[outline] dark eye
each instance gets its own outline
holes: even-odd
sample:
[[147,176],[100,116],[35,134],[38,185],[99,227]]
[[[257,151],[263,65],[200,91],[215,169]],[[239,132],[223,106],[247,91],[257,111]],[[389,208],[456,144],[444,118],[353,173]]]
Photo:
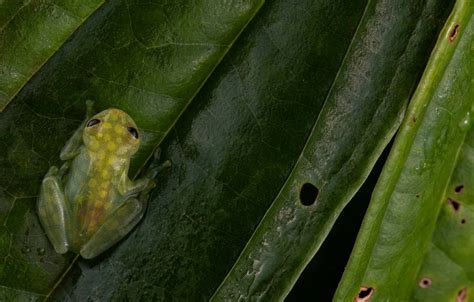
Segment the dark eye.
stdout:
[[88,121],[86,125],[87,127],[91,127],[100,123],[101,121],[98,119],[92,119]]
[[137,129],[136,129],[132,127],[128,127],[127,129],[132,136],[136,139],[138,139],[139,135]]

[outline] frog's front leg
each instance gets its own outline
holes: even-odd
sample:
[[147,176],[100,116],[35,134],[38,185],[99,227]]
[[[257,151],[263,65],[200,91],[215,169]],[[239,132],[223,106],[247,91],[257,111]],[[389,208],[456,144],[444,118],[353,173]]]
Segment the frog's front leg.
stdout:
[[135,181],[131,181],[128,177],[129,176],[124,175],[121,180],[119,184],[118,189],[120,193],[121,194],[125,196],[133,196],[144,191],[147,192],[154,188],[156,185],[154,181],[152,179],[148,178],[142,178]]
[[59,176],[57,167],[51,166],[42,183],[38,205],[38,211],[41,223],[56,252],[62,254],[67,252],[68,248],[66,229],[66,224],[69,218],[63,190]]
[[166,160],[163,164],[158,164],[161,154],[161,150],[159,147],[154,154],[154,159],[152,163],[144,174],[144,177],[134,181],[131,181],[128,177],[126,172],[123,176],[120,181],[118,189],[121,194],[130,196],[139,193],[143,196],[148,194],[148,192],[156,186],[156,182],[153,179],[163,170],[167,168],[171,167],[171,160]]
[[90,259],[95,257],[103,252],[113,245],[129,233],[134,226],[141,220],[146,208],[146,199],[139,200],[136,198],[130,198],[122,203],[105,221],[97,231],[85,245],[81,248],[80,253],[83,258]]
[[89,100],[86,101],[87,111],[86,118],[75,131],[64,147],[62,149],[60,155],[60,159],[64,161],[71,160],[79,154],[81,145],[83,144],[82,137],[86,124],[90,118],[93,114],[93,102]]

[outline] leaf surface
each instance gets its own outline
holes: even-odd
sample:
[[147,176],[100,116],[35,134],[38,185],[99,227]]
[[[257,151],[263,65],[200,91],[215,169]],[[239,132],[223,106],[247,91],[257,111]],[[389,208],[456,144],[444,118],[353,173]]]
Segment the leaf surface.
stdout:
[[[284,1],[267,2],[224,59],[163,143],[163,156],[173,161],[173,167],[160,177],[161,183],[154,193],[144,220],[128,238],[102,258],[92,262],[80,260],[54,294],[57,299],[85,300],[90,299],[117,300],[125,299],[207,301],[213,294],[216,299],[282,299],[326,235],[338,214],[361,184],[400,121],[408,98],[425,63],[450,4],[445,1],[373,1],[309,1]],[[299,196],[301,185],[309,180],[321,190],[315,206],[301,206]],[[229,276],[217,292],[217,288],[229,272]]]
[[474,71],[472,45],[474,29],[473,9],[472,2],[459,0],[456,5],[440,36],[427,68],[413,98],[402,126],[376,188],[366,217],[350,261],[336,295],[335,301],[346,301],[354,298],[362,287],[371,288],[373,292],[370,301],[471,301],[474,296],[472,266],[473,245],[472,234],[472,188],[474,179],[472,150],[473,140],[473,130],[467,131],[472,123],[474,88],[472,84],[472,75]]
[[146,1],[108,1],[75,34],[21,92],[2,114],[0,122],[0,255],[0,287],[0,300],[19,299],[30,294],[32,298],[48,296],[71,265],[73,255],[59,255],[54,252],[40,226],[35,211],[36,199],[42,179],[50,165],[59,165],[59,151],[84,117],[86,99],[94,99],[97,111],[113,106],[125,110],[134,118],[142,132],[143,143],[139,153],[133,159],[131,176],[136,175],[154,150],[169,131],[240,33],[262,5],[261,0],[251,0],[216,3],[212,0],[193,3],[186,1],[161,1],[157,4]]
[[80,1],[70,0],[5,0],[0,2],[0,111],[2,111],[6,106],[50,57],[61,47],[66,40],[104,1],[100,0],[84,0]]

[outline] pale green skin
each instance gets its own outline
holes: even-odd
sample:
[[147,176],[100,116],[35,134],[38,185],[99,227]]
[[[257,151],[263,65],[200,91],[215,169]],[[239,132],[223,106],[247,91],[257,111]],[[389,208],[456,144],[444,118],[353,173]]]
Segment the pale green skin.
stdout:
[[[133,120],[123,111],[116,109],[108,109],[91,118],[101,120],[99,124],[87,127],[87,119],[74,134],[61,151],[60,158],[66,161],[59,171],[56,166],[51,167],[43,180],[38,203],[38,211],[41,223],[57,253],[75,252],[87,259],[96,257],[125,236],[141,219],[146,208],[147,192],[156,185],[151,178],[157,173],[157,169],[151,169],[147,177],[132,181],[128,177],[130,158],[138,149],[140,141],[129,132],[128,127],[137,128]],[[88,104],[88,113],[92,105]]]

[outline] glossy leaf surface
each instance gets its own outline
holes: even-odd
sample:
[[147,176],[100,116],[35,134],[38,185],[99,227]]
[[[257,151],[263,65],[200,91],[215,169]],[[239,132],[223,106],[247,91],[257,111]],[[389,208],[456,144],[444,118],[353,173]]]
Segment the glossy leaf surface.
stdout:
[[471,81],[474,70],[472,50],[474,23],[472,1],[458,1],[452,14],[440,36],[425,73],[409,107],[407,115],[377,186],[354,251],[335,300],[344,301],[354,299],[362,287],[373,291],[370,301],[385,301],[389,300],[404,301],[471,301],[473,296],[472,280],[472,223],[471,219],[472,189],[474,179],[472,157],[473,133],[469,129],[472,123],[474,88]]
[[70,0],[5,0],[0,2],[0,111],[2,111],[6,106],[50,57],[61,47],[66,40],[104,1],[100,0],[84,0],[80,1]]

